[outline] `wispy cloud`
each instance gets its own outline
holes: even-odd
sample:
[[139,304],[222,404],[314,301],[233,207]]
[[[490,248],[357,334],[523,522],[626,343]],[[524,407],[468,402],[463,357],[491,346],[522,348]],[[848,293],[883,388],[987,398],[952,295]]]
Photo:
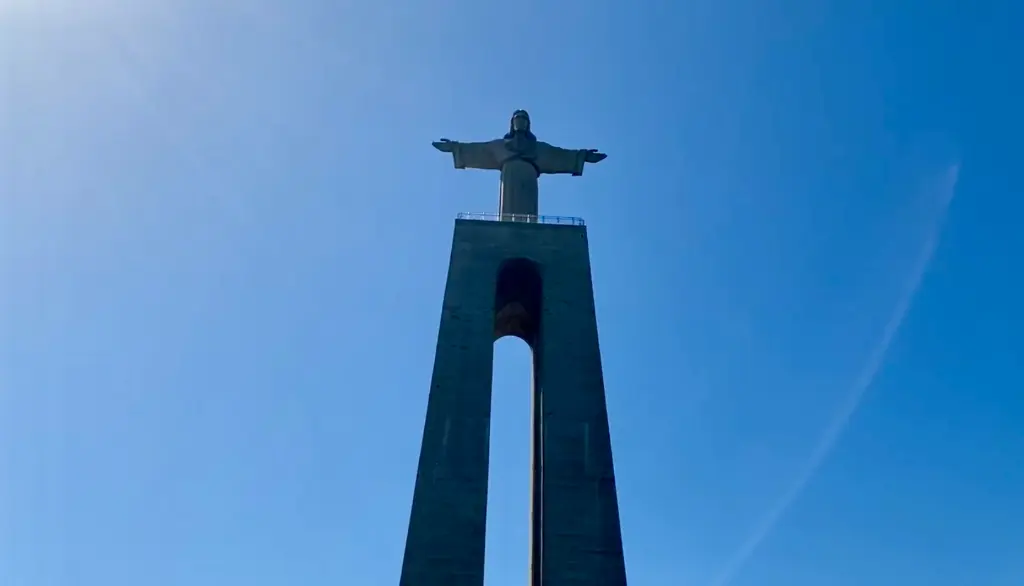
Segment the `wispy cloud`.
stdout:
[[853,383],[847,396],[835,413],[811,454],[787,489],[775,503],[763,516],[717,576],[711,581],[710,586],[727,586],[793,503],[800,495],[817,470],[827,458],[858,408],[866,392],[870,388],[882,365],[885,357],[905,318],[930,264],[940,238],[945,217],[954,196],[959,173],[959,164],[951,166],[939,186],[939,211],[915,265],[909,275],[904,289],[879,340]]

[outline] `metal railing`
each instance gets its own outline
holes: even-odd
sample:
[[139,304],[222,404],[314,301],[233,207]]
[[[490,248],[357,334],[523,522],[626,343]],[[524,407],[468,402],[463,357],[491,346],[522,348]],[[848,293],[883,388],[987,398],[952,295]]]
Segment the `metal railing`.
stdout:
[[517,214],[483,213],[462,212],[457,214],[457,219],[462,220],[474,220],[549,224],[554,224],[580,226],[585,226],[584,219],[578,217]]

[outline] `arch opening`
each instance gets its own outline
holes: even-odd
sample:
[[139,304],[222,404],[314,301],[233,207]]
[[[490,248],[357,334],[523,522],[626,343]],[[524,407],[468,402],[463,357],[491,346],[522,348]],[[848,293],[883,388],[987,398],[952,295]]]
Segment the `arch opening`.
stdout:
[[499,269],[495,294],[495,340],[508,336],[514,336],[526,342],[532,350],[536,350],[541,328],[542,282],[539,266],[533,261],[523,258],[516,258],[504,262]]
[[[495,347],[492,386],[492,417],[488,509],[486,537],[485,585],[493,569],[514,567],[526,562],[530,584],[539,581],[533,576],[539,567],[538,555],[540,522],[537,516],[541,506],[540,484],[537,470],[541,447],[537,437],[540,421],[538,376],[540,368],[538,350],[541,342],[542,278],[539,264],[526,258],[514,258],[503,262],[498,271],[495,291],[494,320]],[[524,362],[530,375],[523,381],[518,374],[507,376],[510,368],[520,373]],[[525,360],[518,342],[500,340],[506,337],[515,337],[527,345]],[[504,528],[502,520],[511,512],[514,527]],[[519,552],[529,553],[525,558],[518,556]]]
[[484,586],[493,586],[509,583],[514,579],[520,581],[529,574],[530,549],[532,540],[529,520],[533,502],[532,487],[532,446],[529,440],[532,432],[532,402],[530,397],[533,381],[534,353],[519,336],[507,336],[494,342],[494,363],[492,378],[492,414],[490,427],[489,463],[485,541]]

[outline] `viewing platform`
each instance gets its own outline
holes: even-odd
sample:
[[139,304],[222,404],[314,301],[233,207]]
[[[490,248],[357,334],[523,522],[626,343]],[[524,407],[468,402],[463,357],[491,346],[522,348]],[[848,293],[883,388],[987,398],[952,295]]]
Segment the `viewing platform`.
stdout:
[[578,217],[539,215],[515,214],[487,213],[475,213],[463,212],[457,214],[457,220],[468,220],[502,222],[509,222],[532,223],[560,225],[585,226],[584,219]]

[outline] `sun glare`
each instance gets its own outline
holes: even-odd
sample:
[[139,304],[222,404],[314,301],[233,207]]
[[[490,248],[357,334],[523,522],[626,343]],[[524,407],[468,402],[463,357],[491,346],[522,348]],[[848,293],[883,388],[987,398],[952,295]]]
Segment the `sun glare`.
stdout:
[[[0,0],[0,21],[6,21],[13,18],[29,17],[34,18],[56,18],[70,20],[87,20],[97,17],[104,17],[120,7],[132,4],[129,0]],[[137,0],[136,4],[144,3],[148,0]]]
[[0,0],[0,17],[3,17],[26,12],[37,3],[32,0]]

